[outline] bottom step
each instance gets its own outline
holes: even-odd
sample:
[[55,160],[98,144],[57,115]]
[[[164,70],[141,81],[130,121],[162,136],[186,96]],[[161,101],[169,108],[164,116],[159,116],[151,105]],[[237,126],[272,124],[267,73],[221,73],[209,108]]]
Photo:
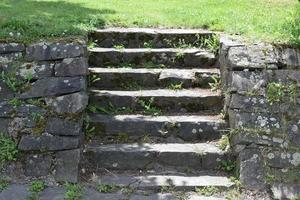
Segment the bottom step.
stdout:
[[123,176],[119,175],[115,176],[103,176],[97,180],[98,184],[108,185],[129,186],[132,188],[140,190],[156,190],[168,187],[171,187],[172,189],[181,190],[194,191],[196,187],[219,187],[223,189],[227,189],[235,185],[230,181],[230,179],[224,176],[211,176],[207,175],[199,176],[179,176],[171,175],[173,176],[165,175],[159,175],[137,176],[130,176],[132,175]]

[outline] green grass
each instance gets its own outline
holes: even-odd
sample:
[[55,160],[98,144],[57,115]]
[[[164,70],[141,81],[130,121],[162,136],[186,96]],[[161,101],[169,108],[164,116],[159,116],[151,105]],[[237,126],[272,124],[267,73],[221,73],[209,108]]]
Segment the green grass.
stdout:
[[109,26],[136,27],[178,27],[201,28],[207,28],[211,30],[224,31],[231,34],[241,34],[254,39],[260,39],[275,42],[289,42],[300,44],[300,3],[296,0],[191,0],[187,1],[177,0],[99,0],[0,0],[0,38],[5,40],[9,39],[27,41],[36,40],[40,38],[69,36],[86,35],[87,32],[99,27]]

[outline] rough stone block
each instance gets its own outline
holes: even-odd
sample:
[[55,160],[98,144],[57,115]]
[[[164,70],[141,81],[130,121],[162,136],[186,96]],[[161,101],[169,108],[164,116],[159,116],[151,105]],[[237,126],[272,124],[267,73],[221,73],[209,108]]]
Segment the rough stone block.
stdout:
[[268,79],[267,74],[263,72],[259,72],[241,71],[236,71],[231,73],[231,77],[230,88],[231,91],[235,91],[241,94],[243,94],[249,92],[256,92],[256,94],[264,94],[265,86],[267,85]]
[[68,137],[56,136],[46,135],[38,136],[23,135],[19,143],[18,148],[23,151],[50,151],[65,150],[78,148],[79,144],[79,139],[75,137]]
[[26,159],[25,166],[25,175],[28,176],[39,177],[48,175],[50,172],[50,170],[52,162],[52,156],[48,154],[37,154],[35,155],[28,155]]
[[42,43],[32,44],[26,48],[26,58],[29,60],[35,60],[39,61],[46,60],[55,60],[67,58],[77,57],[85,55],[87,50],[86,46],[77,44],[70,43],[66,44],[62,43],[46,43]]
[[86,58],[80,57],[78,58],[65,58],[62,62],[55,65],[55,76],[74,76],[87,75],[88,73],[88,63]]
[[72,136],[76,136],[80,135],[82,127],[82,120],[78,121],[79,122],[74,121],[71,121],[59,118],[51,118],[47,120],[46,130],[47,132],[53,135],[57,135]]
[[288,67],[295,67],[299,69],[300,65],[300,50],[298,49],[289,48],[285,48],[280,51],[281,56],[280,58],[280,62]]
[[4,118],[0,118],[0,133],[7,134],[8,134],[8,127],[11,121],[11,119]]
[[0,105],[0,117],[27,117],[32,115],[32,113],[43,115],[46,113],[46,110],[37,106],[29,104],[23,104],[19,106],[15,106],[10,104],[7,102],[1,102]]
[[229,117],[230,127],[235,128],[244,128],[257,129],[266,131],[266,133],[277,133],[282,131],[283,129],[282,124],[283,124],[279,115],[274,114],[270,113],[251,113],[237,112],[230,110],[229,113]]
[[296,199],[300,197],[300,184],[284,183],[275,183],[271,186],[271,190],[273,193],[273,197],[276,199]]
[[283,151],[278,150],[270,149],[264,153],[264,155],[266,158],[268,165],[273,168],[285,168],[296,167],[300,166],[300,152],[281,150]]
[[228,51],[228,56],[227,54],[228,61],[231,67],[231,69],[270,69],[277,68],[278,61],[278,57],[276,52],[274,48],[270,45],[248,45],[250,46],[245,46],[231,47]]
[[241,151],[238,158],[240,171],[240,180],[244,186],[248,189],[258,190],[262,190],[265,188],[266,184],[264,179],[265,175],[264,169],[263,162],[260,151],[257,149],[246,149],[242,151]]
[[25,46],[23,44],[15,43],[0,43],[0,53],[5,53],[20,52],[25,50]]
[[53,74],[54,63],[48,62],[42,61],[44,62],[33,62],[23,63],[19,68],[17,72],[21,77],[26,78],[27,75],[28,77],[28,74],[32,75],[32,78],[35,79],[43,78],[47,77],[51,77]]
[[49,77],[51,78],[40,79],[33,83],[29,91],[25,92],[20,95],[20,98],[32,98],[37,97],[52,96],[59,95],[81,91],[86,89],[86,82],[85,78],[81,77]]
[[51,98],[46,98],[46,104],[51,107],[51,109],[58,113],[79,113],[83,111],[85,111],[84,110],[88,104],[88,97],[86,93],[82,92],[77,92],[79,93],[75,93],[67,95]]
[[16,52],[18,53],[1,54],[0,55],[0,62],[2,65],[5,64],[9,63],[16,60],[21,59],[23,56],[24,55],[20,52]]
[[78,180],[78,172],[80,157],[80,149],[74,149],[76,150],[61,151],[56,153],[56,161],[57,163],[55,169],[55,177],[56,181],[62,182],[69,182],[76,183]]
[[7,85],[1,80],[0,83],[0,97],[1,101],[3,100],[7,100],[13,98],[14,96],[14,95],[13,91],[9,89]]

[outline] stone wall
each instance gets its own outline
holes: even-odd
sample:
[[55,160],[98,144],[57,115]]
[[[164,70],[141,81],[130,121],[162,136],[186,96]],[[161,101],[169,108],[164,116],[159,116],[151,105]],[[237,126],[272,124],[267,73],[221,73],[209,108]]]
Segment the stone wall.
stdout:
[[13,138],[18,144],[19,155],[17,164],[7,165],[5,170],[15,172],[20,171],[20,175],[24,175],[28,177],[52,176],[57,181],[62,181],[77,182],[78,176],[78,166],[80,158],[80,148],[83,136],[82,127],[84,110],[88,103],[88,97],[86,91],[86,77],[88,73],[87,52],[87,48],[84,41],[78,40],[75,42],[44,42],[27,45],[12,43],[0,43],[0,132]]
[[240,179],[246,188],[251,189],[263,189],[270,188],[273,192],[274,198],[295,198],[300,196],[300,94],[300,50],[287,47],[276,47],[266,44],[245,44],[223,37],[221,41],[220,55],[219,62],[220,62],[223,85],[223,89],[226,99],[225,112],[229,120],[230,128],[230,144],[236,156],[237,154]]

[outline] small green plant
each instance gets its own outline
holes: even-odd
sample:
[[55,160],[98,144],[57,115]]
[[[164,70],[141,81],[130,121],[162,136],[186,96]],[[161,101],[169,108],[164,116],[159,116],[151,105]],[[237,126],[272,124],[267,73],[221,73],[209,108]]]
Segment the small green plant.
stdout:
[[123,44],[117,44],[119,45],[114,45],[113,48],[117,49],[121,50],[119,49],[124,49],[125,48]]
[[218,54],[219,49],[220,45],[220,40],[218,36],[214,35],[208,38],[204,38],[199,35],[198,34],[198,39],[197,46],[199,46],[201,48],[206,48],[208,49],[215,54]]
[[87,44],[88,48],[91,49],[95,47],[96,47],[97,43],[96,44],[97,40],[95,41],[89,40]]
[[153,48],[153,46],[154,46],[152,41],[148,41],[150,42],[144,42],[143,47],[146,48]]
[[222,136],[218,143],[218,147],[222,150],[224,151],[225,150],[229,147],[230,144],[228,135],[222,135]]
[[99,75],[94,74],[90,75],[88,77],[88,85],[90,86],[94,83],[100,81],[101,79],[101,78],[97,76]]
[[7,189],[10,183],[11,183],[11,179],[8,177],[2,177],[1,175],[0,180],[0,192],[4,191],[3,190]]
[[119,133],[116,138],[117,142],[119,142],[123,143],[128,141],[129,139],[129,135],[126,133]]
[[120,86],[121,88],[127,90],[141,90],[142,88],[141,84],[140,86],[136,81],[128,82],[124,82],[126,81],[122,82],[121,81]]
[[285,86],[283,84],[279,83],[277,83],[273,82],[273,83],[268,84],[266,93],[267,95],[267,99],[269,103],[270,101],[270,104],[272,104],[276,102],[281,102],[283,99],[285,95]]
[[129,63],[128,63],[124,62],[126,63],[121,63],[120,66],[122,68],[126,68],[130,69],[133,68],[133,64]]
[[209,186],[205,187],[196,187],[195,190],[199,195],[202,195],[207,197],[212,196],[220,192],[220,189],[214,186]]
[[149,134],[144,134],[140,140],[142,143],[150,143],[151,142],[151,138],[150,138]]
[[90,118],[87,114],[85,118],[84,117],[83,130],[85,134],[85,137],[89,140],[93,138],[95,135],[95,126],[91,126],[90,119]]
[[184,52],[183,51],[180,51],[176,52],[175,58],[176,60],[180,60],[184,58]]
[[1,73],[1,80],[5,83],[8,88],[14,92],[17,92],[17,90],[19,86],[18,82],[16,77],[9,73],[5,73],[3,70]]
[[102,193],[108,193],[115,192],[121,188],[119,185],[115,184],[98,184],[97,186],[97,190]]
[[14,98],[8,101],[9,104],[14,106],[15,107],[21,106],[23,102],[23,101],[16,98]]
[[182,81],[181,83],[177,84],[171,83],[168,87],[169,89],[174,90],[178,90],[182,89],[183,83]]
[[31,192],[30,196],[27,197],[27,200],[38,200],[39,198],[40,191],[41,193],[45,188],[46,186],[44,182],[40,181],[34,181],[32,182],[31,183],[29,189],[30,193]]
[[157,64],[156,64],[151,61],[146,62],[143,66],[145,68],[150,69],[157,68]]
[[77,184],[66,183],[64,186],[65,186],[66,190],[66,192],[64,198],[66,200],[77,200],[82,199],[80,198],[84,195],[83,194],[82,186],[81,186]]
[[5,135],[2,133],[0,133],[0,167],[7,161],[15,161],[18,153],[17,145],[10,137]]
[[211,91],[215,92],[213,91],[219,91],[217,90],[221,89],[221,82],[220,78],[216,76],[212,76],[212,81],[214,82],[210,82],[209,85],[211,89]]
[[161,115],[162,111],[158,108],[157,108],[154,106],[153,105],[155,99],[153,98],[155,97],[151,97],[148,102],[145,100],[140,99],[138,102],[140,106],[142,106],[144,110],[144,114],[152,115],[154,116]]
[[226,172],[230,173],[234,172],[236,165],[237,164],[233,161],[229,160],[223,160],[219,162],[219,169],[220,169]]
[[121,192],[127,195],[133,194],[132,193],[136,190],[132,187],[128,186],[124,186],[121,188]]

